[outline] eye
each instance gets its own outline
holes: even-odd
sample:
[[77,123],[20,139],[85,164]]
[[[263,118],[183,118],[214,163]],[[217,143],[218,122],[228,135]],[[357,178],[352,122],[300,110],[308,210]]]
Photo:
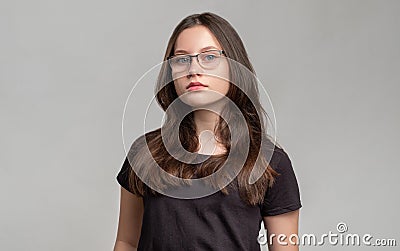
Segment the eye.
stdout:
[[211,61],[215,60],[216,56],[216,55],[211,54],[207,54],[206,56],[205,54],[204,60],[207,61]]
[[186,64],[190,62],[190,57],[184,56],[179,56],[178,58],[177,56],[174,60],[176,63],[181,64]]

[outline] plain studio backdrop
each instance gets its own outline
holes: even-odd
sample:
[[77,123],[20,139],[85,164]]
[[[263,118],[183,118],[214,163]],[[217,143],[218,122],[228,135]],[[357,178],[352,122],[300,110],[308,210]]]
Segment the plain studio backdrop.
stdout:
[[[399,96],[400,42],[400,1],[310,1],[50,1],[1,1],[0,6],[0,82],[1,127],[0,156],[0,250],[56,250],[60,251],[83,250],[111,250],[115,241],[118,218],[120,188],[115,178],[125,156],[121,128],[124,105],[133,86],[146,71],[162,61],[168,39],[177,23],[188,14],[212,11],[227,19],[236,29],[242,38],[258,76],[271,98],[275,111],[278,140],[290,156],[299,184],[303,206],[301,210],[299,233],[321,235],[336,231],[337,223],[347,223],[348,233],[370,234],[375,238],[394,238],[400,241],[399,196],[400,191],[398,158],[400,135]],[[365,246],[326,245],[301,247],[302,250],[365,250]],[[136,119],[136,126],[130,128],[131,140],[143,132],[143,119],[132,113],[126,115],[127,122]],[[136,99],[138,113],[148,106]],[[394,250],[388,247],[375,248],[381,250]],[[152,114],[153,124],[158,117]],[[150,91],[154,83],[147,83]]]

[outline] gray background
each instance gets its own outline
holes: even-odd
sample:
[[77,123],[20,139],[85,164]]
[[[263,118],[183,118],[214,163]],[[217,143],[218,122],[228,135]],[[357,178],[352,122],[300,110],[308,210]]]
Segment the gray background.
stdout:
[[[111,250],[114,244],[118,219],[120,188],[115,179],[125,155],[121,134],[121,122],[124,105],[131,88],[143,73],[162,60],[167,41],[175,25],[184,17],[193,13],[212,11],[228,19],[241,35],[257,73],[271,97],[276,113],[278,139],[290,156],[299,182],[303,206],[300,217],[300,234],[307,233],[321,234],[336,230],[336,224],[342,221],[348,225],[349,233],[371,234],[376,238],[395,238],[400,241],[398,212],[399,207],[398,156],[400,135],[399,102],[400,36],[400,1],[393,1],[137,1],[0,1],[0,82],[1,127],[0,156],[0,250]],[[322,250],[360,250],[365,247],[333,247],[326,243]],[[134,135],[142,132],[142,118],[137,118],[138,126],[131,129]],[[321,250],[321,247],[304,247],[303,250]],[[389,247],[376,249],[395,250]]]

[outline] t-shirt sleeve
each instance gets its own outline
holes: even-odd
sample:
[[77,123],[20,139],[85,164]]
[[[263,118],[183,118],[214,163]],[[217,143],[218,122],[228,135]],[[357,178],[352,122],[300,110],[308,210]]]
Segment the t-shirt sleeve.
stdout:
[[291,161],[288,155],[284,150],[279,148],[276,154],[278,154],[280,159],[275,167],[273,166],[271,167],[281,175],[275,176],[275,181],[273,185],[267,189],[261,209],[262,216],[272,216],[281,214],[296,210],[302,207],[298,185]]
[[[125,188],[125,189],[134,194],[136,194],[132,189],[129,182],[131,174],[132,175],[136,175],[136,174],[132,168],[130,162],[138,152],[140,147],[143,143],[144,138],[142,137],[141,137],[136,140],[135,140],[130,149],[122,164],[121,168],[116,177],[117,181],[121,187]],[[140,196],[142,195],[138,194],[136,195]]]
[[133,171],[127,157],[125,157],[125,159],[119,172],[116,177],[117,181],[120,185],[122,187],[129,191],[129,192],[134,193],[129,184],[129,178],[131,174]]

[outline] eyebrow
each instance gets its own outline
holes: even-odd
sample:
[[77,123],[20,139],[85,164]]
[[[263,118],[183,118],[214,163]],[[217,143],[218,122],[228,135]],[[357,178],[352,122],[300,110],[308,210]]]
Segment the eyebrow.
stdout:
[[[208,46],[203,48],[199,51],[201,52],[213,49],[220,50],[220,49],[214,46]],[[185,50],[181,49],[177,50],[175,50],[174,54],[181,53],[185,54],[189,54],[189,52]]]

